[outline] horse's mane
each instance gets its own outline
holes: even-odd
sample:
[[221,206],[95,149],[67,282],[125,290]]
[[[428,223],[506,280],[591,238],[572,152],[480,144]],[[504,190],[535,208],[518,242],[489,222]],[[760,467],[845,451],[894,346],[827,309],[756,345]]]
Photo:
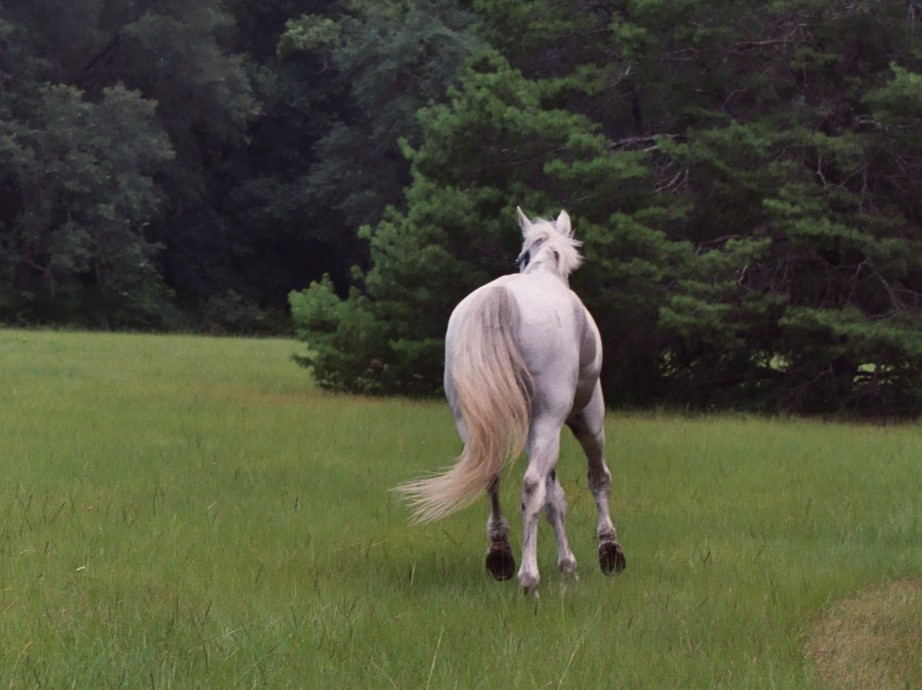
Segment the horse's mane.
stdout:
[[[577,248],[583,244],[568,234],[563,234],[557,228],[554,222],[543,218],[534,219],[524,235],[523,252],[532,251],[529,263],[533,264],[547,258],[546,253],[555,253],[557,257],[556,262],[558,271],[562,276],[566,277],[580,266],[583,258]],[[532,249],[537,244],[541,244],[536,250]]]

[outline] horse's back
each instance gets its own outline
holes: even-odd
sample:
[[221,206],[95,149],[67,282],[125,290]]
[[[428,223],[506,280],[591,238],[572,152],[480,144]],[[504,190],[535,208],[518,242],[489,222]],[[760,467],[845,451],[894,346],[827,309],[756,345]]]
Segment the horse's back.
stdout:
[[466,318],[489,290],[504,289],[514,298],[519,314],[515,340],[533,381],[535,402],[566,411],[582,406],[591,394],[601,366],[601,346],[596,325],[581,301],[562,280],[550,274],[540,272],[503,276],[477,289],[458,305],[452,315],[446,337],[446,368],[451,366],[451,344],[460,328],[465,327]]

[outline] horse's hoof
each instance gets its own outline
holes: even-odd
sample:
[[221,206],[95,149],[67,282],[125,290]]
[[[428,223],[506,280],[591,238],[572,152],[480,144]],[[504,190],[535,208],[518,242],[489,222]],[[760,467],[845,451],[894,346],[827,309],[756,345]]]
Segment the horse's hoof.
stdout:
[[618,573],[624,570],[626,566],[626,560],[621,545],[615,541],[604,541],[599,544],[598,552],[600,568],[604,574]]
[[496,581],[504,581],[512,578],[515,573],[515,563],[510,546],[508,541],[498,541],[492,543],[487,552],[485,564],[488,571]]
[[575,559],[571,558],[558,561],[558,567],[561,572],[575,580],[579,580],[578,569]]
[[540,578],[538,574],[527,574],[519,573],[519,583],[525,595],[535,598],[539,598],[538,590],[537,590]]

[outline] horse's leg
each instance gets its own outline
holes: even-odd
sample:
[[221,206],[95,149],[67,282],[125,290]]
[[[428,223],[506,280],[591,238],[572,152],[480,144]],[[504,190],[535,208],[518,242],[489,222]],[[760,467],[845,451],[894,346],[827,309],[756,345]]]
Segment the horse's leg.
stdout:
[[488,550],[485,564],[487,569],[496,580],[506,580],[512,577],[515,571],[515,564],[508,538],[509,525],[502,513],[499,501],[499,476],[496,476],[488,488],[488,493],[491,509],[487,524],[487,532],[492,544]]
[[539,514],[546,502],[548,479],[556,464],[559,451],[559,438],[561,424],[545,417],[533,420],[526,448],[529,460],[529,464],[524,476],[522,490],[522,507],[524,530],[522,561],[518,575],[519,583],[527,593],[535,593],[540,577],[537,564],[537,531]]
[[548,520],[554,530],[558,548],[558,566],[561,571],[578,579],[576,559],[570,547],[565,528],[565,519],[567,512],[567,507],[565,495],[561,485],[557,479],[555,470],[551,472],[547,479],[545,511]]
[[610,517],[609,502],[611,475],[604,458],[604,404],[600,385],[597,381],[592,397],[586,407],[568,420],[568,424],[585,452],[588,462],[588,483],[596,502],[598,513],[597,535],[600,543],[598,551],[600,566],[604,573],[619,572],[625,568],[626,562],[622,549],[617,540],[617,534]]

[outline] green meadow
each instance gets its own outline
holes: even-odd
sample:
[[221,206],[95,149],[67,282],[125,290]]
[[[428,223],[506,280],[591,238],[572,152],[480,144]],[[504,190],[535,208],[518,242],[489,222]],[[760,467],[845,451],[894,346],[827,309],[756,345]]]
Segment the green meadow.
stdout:
[[[445,403],[346,397],[320,392],[289,358],[302,347],[293,341],[166,336],[0,331],[0,688],[574,688],[844,688],[851,672],[825,668],[841,643],[832,639],[836,610],[865,611],[868,592],[883,591],[898,602],[870,608],[867,635],[922,634],[922,595],[913,603],[914,588],[892,589],[922,574],[922,428],[917,424],[886,427],[744,417],[610,414],[607,427],[613,482],[612,511],[629,564],[622,575],[605,578],[595,565],[595,513],[578,447],[566,434],[558,471],[570,501],[569,532],[582,577],[572,582],[556,571],[552,531],[542,524],[540,599],[525,597],[513,582],[495,583],[484,571],[486,503],[426,527],[413,526],[389,487],[450,462],[461,448]],[[922,687],[922,661],[912,646],[882,654],[895,687]],[[518,560],[520,461],[508,474],[503,491]]]

